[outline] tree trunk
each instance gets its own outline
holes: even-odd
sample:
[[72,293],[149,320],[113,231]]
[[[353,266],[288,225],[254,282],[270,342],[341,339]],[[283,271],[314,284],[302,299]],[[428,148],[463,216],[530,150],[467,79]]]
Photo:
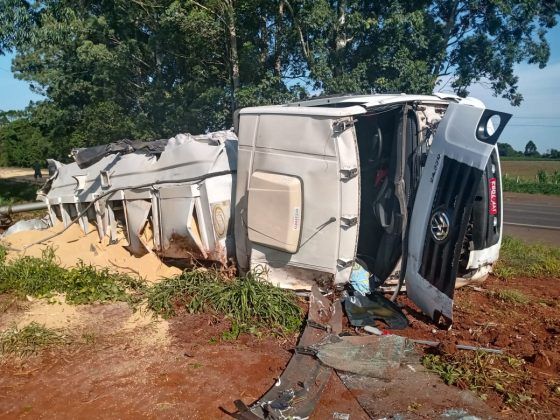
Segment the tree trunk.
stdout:
[[351,40],[352,39],[347,37],[346,28],[346,16],[347,0],[339,0],[337,8],[337,23],[335,31],[335,40],[334,45],[335,55],[334,53],[335,62],[333,66],[333,75],[336,77],[342,75],[344,70],[343,64],[344,60],[343,54],[344,55],[346,47]]
[[303,56],[307,63],[310,70],[313,66],[312,59],[303,31],[303,30],[296,16],[293,8],[288,0],[283,0],[288,9],[292,17],[293,23],[298,33],[303,54]]
[[268,41],[269,35],[267,25],[267,16],[263,13],[260,18],[260,43],[259,47],[260,51],[260,60],[261,68],[266,68],[267,61],[269,56]]
[[238,51],[235,15],[235,7],[234,0],[227,0],[224,2],[226,9],[226,14],[225,12],[227,27],[227,32],[229,44],[229,54],[231,74],[230,75],[231,80],[232,96],[231,112],[235,111],[236,103],[236,94],[240,87],[240,75]]
[[446,60],[447,54],[447,48],[450,37],[457,18],[457,13],[458,7],[460,0],[452,0],[452,4],[450,6],[450,11],[448,17],[447,15],[446,24],[444,30],[442,46],[446,50],[442,52],[443,58],[435,65],[432,73],[434,77],[434,88],[442,68]]
[[274,73],[276,77],[281,77],[282,64],[281,60],[282,52],[282,41],[281,39],[283,30],[284,30],[283,24],[284,16],[284,0],[279,0],[277,20],[275,35],[275,45],[274,68]]

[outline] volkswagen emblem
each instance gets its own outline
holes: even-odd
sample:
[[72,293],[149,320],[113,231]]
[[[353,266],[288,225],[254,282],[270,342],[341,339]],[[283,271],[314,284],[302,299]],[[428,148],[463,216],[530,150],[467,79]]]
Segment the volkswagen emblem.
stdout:
[[430,223],[430,228],[432,235],[435,240],[440,242],[445,240],[448,236],[450,227],[450,223],[449,219],[447,215],[444,211],[439,210],[434,212],[431,218]]

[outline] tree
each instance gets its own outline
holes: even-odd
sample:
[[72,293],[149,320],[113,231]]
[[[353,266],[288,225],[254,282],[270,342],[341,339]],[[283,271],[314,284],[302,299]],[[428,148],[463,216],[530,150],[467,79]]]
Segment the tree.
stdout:
[[515,64],[523,61],[543,67],[548,60],[549,48],[544,37],[547,30],[556,24],[560,2],[548,0],[428,0],[369,2],[354,0],[88,0],[0,0],[0,52],[16,51],[13,67],[15,76],[30,83],[33,90],[45,96],[45,100],[29,108],[27,119],[49,142],[54,153],[63,157],[70,147],[110,142],[123,137],[146,139],[167,137],[183,131],[197,132],[231,127],[233,110],[238,107],[294,101],[316,93],[391,92],[431,93],[442,77],[452,77],[451,88],[464,97],[472,83],[485,80],[496,95],[501,95],[517,105],[522,99],[514,72]]
[[374,90],[379,92],[400,91],[431,93],[442,77],[452,77],[451,87],[462,96],[468,95],[468,86],[479,81],[486,81],[494,93],[510,100],[512,104],[519,105],[523,97],[517,90],[517,78],[514,73],[514,64],[525,61],[544,68],[549,56],[549,47],[544,36],[547,30],[555,25],[560,3],[546,0],[520,2],[516,0],[453,0],[364,2],[356,0],[285,0],[290,12],[293,38],[298,40],[300,48],[293,53],[299,56],[299,74],[309,73],[316,86],[330,93],[356,90],[363,92]]
[[552,148],[549,152],[548,157],[552,159],[560,159],[560,150]]
[[537,152],[537,147],[533,141],[531,140],[526,144],[524,154],[526,156],[534,157],[539,155],[538,150]]
[[516,156],[520,155],[520,152],[516,151],[509,143],[502,143],[498,142],[498,148],[499,156],[503,157],[507,157]]
[[50,154],[51,146],[49,140],[44,137],[39,129],[32,124],[27,118],[22,118],[7,124],[0,125],[0,164],[12,166],[25,166],[30,167],[36,161],[42,161]]

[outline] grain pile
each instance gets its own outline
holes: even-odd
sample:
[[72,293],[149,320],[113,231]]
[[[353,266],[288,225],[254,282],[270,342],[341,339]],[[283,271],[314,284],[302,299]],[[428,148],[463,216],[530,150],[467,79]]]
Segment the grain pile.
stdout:
[[73,225],[62,234],[42,244],[35,245],[24,250],[25,246],[47,237],[62,230],[62,226],[59,225],[50,229],[38,231],[31,231],[15,233],[5,238],[4,242],[8,243],[11,249],[10,258],[26,255],[40,257],[44,249],[49,246],[53,248],[57,257],[57,261],[61,266],[68,267],[75,266],[79,261],[99,267],[107,267],[112,270],[139,276],[150,282],[155,282],[163,278],[180,274],[181,270],[175,267],[166,266],[154,253],[149,253],[139,257],[132,255],[126,248],[127,242],[123,234],[117,244],[109,245],[107,236],[100,242],[94,226],[90,226],[89,233],[85,234],[78,225]]

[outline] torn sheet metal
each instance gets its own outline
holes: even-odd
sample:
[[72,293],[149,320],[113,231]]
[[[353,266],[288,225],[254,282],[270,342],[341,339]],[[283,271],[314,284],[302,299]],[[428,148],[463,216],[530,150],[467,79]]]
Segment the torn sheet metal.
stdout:
[[47,229],[51,226],[49,217],[44,217],[46,218],[38,219],[22,220],[17,222],[11,226],[2,234],[0,234],[0,238],[5,237],[20,232],[35,230],[42,230]]
[[[248,408],[241,401],[237,401],[236,405],[240,411],[235,417],[248,420],[257,418],[266,419],[305,418],[311,415],[332,372],[331,368],[324,365],[311,355],[295,353],[284,371],[274,386],[262,397]],[[319,325],[329,325],[332,331],[340,331],[342,327],[336,312],[337,311],[315,286],[311,292],[308,320]],[[297,345],[305,347],[318,343],[327,337],[328,333],[325,329],[313,327],[308,323]]]
[[[54,223],[63,222],[65,227],[77,221],[86,234],[91,225],[95,226],[100,239],[109,234],[111,244],[117,242],[117,231],[120,226],[126,234],[130,252],[140,256],[155,249],[161,257],[188,259],[204,259],[225,264],[234,252],[230,235],[231,206],[237,163],[237,136],[231,131],[221,131],[197,136],[182,133],[170,139],[147,143],[126,141],[77,151],[75,155],[76,162],[66,165],[57,164],[57,171],[49,180],[39,197],[48,204]],[[142,231],[149,222],[153,236],[141,239]]]
[[394,371],[400,367],[403,361],[407,359],[414,349],[414,344],[403,337],[394,335],[378,336],[346,336],[340,337],[332,335],[320,343],[306,347],[297,346],[296,351],[315,355],[323,364],[337,370],[381,379],[390,379]]

